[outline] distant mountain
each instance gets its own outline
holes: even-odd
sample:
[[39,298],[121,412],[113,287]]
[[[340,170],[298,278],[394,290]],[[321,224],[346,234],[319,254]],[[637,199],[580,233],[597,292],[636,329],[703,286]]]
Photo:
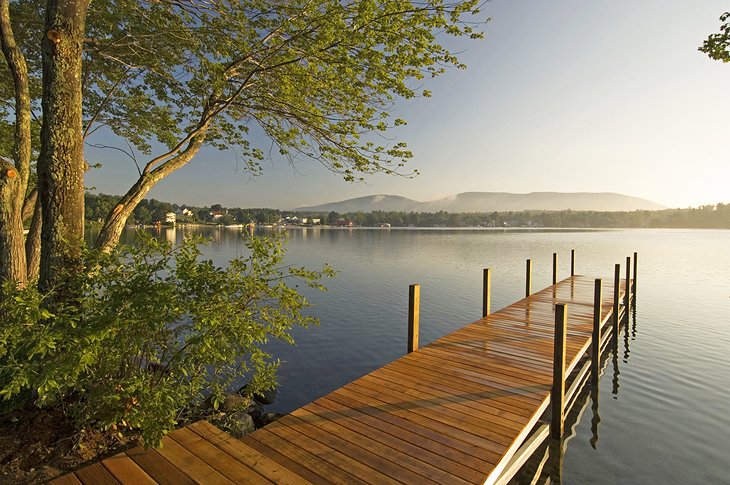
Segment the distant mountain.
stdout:
[[355,212],[390,211],[423,211],[422,207],[425,203],[399,196],[391,195],[374,195],[362,197],[310,207],[304,207],[293,210],[298,211],[325,212],[335,211],[341,213]]
[[496,192],[465,192],[454,196],[427,202],[421,202],[403,197],[391,195],[379,195],[367,196],[314,206],[297,208],[296,211],[323,212],[335,211],[341,213],[383,211],[397,211],[436,212],[441,210],[449,212],[496,212],[534,210],[544,210],[609,211],[658,210],[667,208],[659,204],[643,199],[615,193],[600,193],[580,192],[576,193],[538,192],[523,194]]

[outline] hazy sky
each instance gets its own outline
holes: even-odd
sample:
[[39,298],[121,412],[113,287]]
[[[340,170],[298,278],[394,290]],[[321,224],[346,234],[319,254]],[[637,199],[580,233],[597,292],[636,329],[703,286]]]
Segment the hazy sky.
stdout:
[[[713,0],[492,0],[484,10],[493,19],[486,27],[486,39],[454,45],[470,68],[464,71],[453,70],[422,85],[433,92],[433,98],[400,102],[395,114],[408,119],[408,125],[391,134],[407,142],[414,155],[411,165],[422,173],[416,179],[376,176],[361,184],[346,183],[314,162],[301,162],[295,170],[282,160],[265,161],[265,174],[252,179],[238,169],[235,152],[201,151],[192,162],[160,183],[149,196],[171,202],[197,204],[221,203],[225,206],[291,208],[374,194],[393,194],[426,201],[466,191],[498,191],[522,193],[536,191],[580,191],[617,192],[648,199],[675,208],[730,201],[730,65],[711,60],[696,49],[709,34],[719,31],[719,16],[730,7],[727,1]],[[104,193],[121,194],[134,182],[136,170],[130,161],[114,152],[87,148],[87,158],[105,165],[87,174],[87,184]]]

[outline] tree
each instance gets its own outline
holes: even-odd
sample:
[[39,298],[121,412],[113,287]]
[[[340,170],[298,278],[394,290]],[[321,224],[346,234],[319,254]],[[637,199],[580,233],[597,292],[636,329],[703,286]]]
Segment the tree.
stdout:
[[730,12],[726,12],[720,17],[720,21],[725,23],[721,25],[719,33],[711,34],[703,43],[699,50],[707,54],[712,59],[721,61],[725,63],[730,62]]
[[210,211],[206,209],[202,209],[197,212],[197,216],[200,221],[207,221],[211,220]]
[[[31,389],[39,402],[54,400],[76,408],[73,414],[85,424],[141,427],[147,441],[155,445],[187,406],[199,402],[212,385],[218,396],[248,355],[255,385],[271,387],[274,366],[259,349],[270,338],[290,339],[290,326],[315,321],[301,313],[307,301],[284,283],[292,276],[315,288],[331,271],[278,270],[282,253],[277,245],[251,238],[249,258],[233,261],[226,270],[199,259],[194,245],[176,250],[149,240],[146,247],[115,249],[127,219],[134,215],[140,223],[172,208],[153,200],[141,204],[150,190],[161,180],[188,163],[204,146],[221,149],[236,148],[254,174],[271,147],[290,163],[312,158],[352,182],[375,172],[408,176],[403,164],[412,156],[403,143],[377,136],[404,121],[389,118],[395,100],[429,94],[418,86],[423,77],[440,75],[447,66],[464,67],[439,41],[439,34],[480,37],[469,20],[477,11],[476,0],[441,1],[371,0],[243,0],[234,2],[171,0],[0,0],[0,38],[5,64],[0,67],[0,242],[0,396],[13,397]],[[90,166],[82,150],[102,128],[118,136],[138,170],[138,179],[105,215],[94,252],[83,249],[84,173]],[[262,148],[247,133],[255,126],[269,137]],[[138,163],[137,152],[148,158]]]
[[[27,280],[28,266],[22,256],[22,206],[28,187],[32,152],[38,152],[38,178],[42,211],[41,285],[52,286],[58,268],[74,266],[83,229],[83,172],[88,168],[82,149],[103,126],[149,158],[138,166],[139,178],[106,216],[95,246],[108,252],[117,243],[125,222],[153,186],[191,160],[202,147],[236,148],[254,174],[267,153],[247,135],[254,125],[261,129],[281,156],[293,163],[305,158],[316,160],[351,181],[376,172],[409,176],[403,165],[412,156],[403,142],[377,143],[375,135],[405,121],[389,117],[394,100],[429,94],[418,86],[422,78],[441,74],[447,66],[465,67],[439,41],[439,35],[481,37],[470,18],[478,12],[476,0],[440,1],[362,0],[346,3],[333,0],[298,1],[268,0],[219,1],[71,0],[0,0],[0,20],[3,52],[9,73],[0,77],[0,94],[14,104],[13,119],[2,117],[3,130],[14,127],[13,164],[3,162],[0,249],[3,277],[20,282]],[[34,119],[42,120],[39,147],[32,147]]]

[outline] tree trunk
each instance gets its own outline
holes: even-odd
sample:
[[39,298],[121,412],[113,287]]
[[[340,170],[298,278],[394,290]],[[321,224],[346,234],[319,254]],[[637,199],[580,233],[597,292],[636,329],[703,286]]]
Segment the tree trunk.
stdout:
[[28,281],[34,281],[39,277],[41,245],[42,213],[42,209],[40,201],[36,201],[31,221],[30,228],[25,241],[25,250]]
[[64,284],[65,275],[81,270],[81,245],[83,241],[84,219],[84,174],[82,110],[82,54],[88,3],[84,0],[47,0],[45,34],[42,43],[43,78],[42,108],[44,113],[41,135],[41,149],[38,164],[38,185],[42,207],[41,253],[39,286],[44,291]]
[[25,58],[16,43],[10,21],[9,0],[0,0],[0,43],[4,57],[13,80],[15,103],[15,119],[13,164],[8,160],[0,159],[0,280],[9,279],[21,285],[25,285],[27,281],[26,262],[23,241],[23,228],[22,209],[30,173],[31,139],[30,123],[31,119],[31,107],[27,66]]
[[23,205],[22,214],[22,219],[25,224],[34,214],[37,202],[38,202],[38,193],[37,188],[33,188],[26,198]]
[[16,195],[22,182],[17,170],[14,165],[10,163],[4,158],[0,158],[0,281],[7,279],[13,281],[22,286],[26,284],[27,280],[23,227],[20,207],[16,203]]
[[171,173],[185,165],[197,154],[205,139],[209,122],[208,119],[198,133],[191,139],[186,148],[177,155],[148,173],[143,173],[137,181],[119,201],[108,215],[96,241],[96,248],[108,253],[117,245],[126,222],[136,206],[140,203],[148,192],[161,180]]

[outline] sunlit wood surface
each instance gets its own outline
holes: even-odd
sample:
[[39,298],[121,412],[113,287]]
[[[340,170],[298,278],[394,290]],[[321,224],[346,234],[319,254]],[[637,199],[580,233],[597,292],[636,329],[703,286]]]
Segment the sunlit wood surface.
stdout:
[[[567,369],[574,367],[592,334],[594,279],[576,275],[536,293],[394,361],[239,440],[202,421],[170,433],[159,450],[133,449],[54,480],[53,484],[69,484],[306,483],[370,484],[391,483],[434,484],[483,483],[492,473],[496,474],[546,409],[552,381],[554,305],[559,302],[568,304]],[[604,281],[603,318],[612,312],[612,281]]]

